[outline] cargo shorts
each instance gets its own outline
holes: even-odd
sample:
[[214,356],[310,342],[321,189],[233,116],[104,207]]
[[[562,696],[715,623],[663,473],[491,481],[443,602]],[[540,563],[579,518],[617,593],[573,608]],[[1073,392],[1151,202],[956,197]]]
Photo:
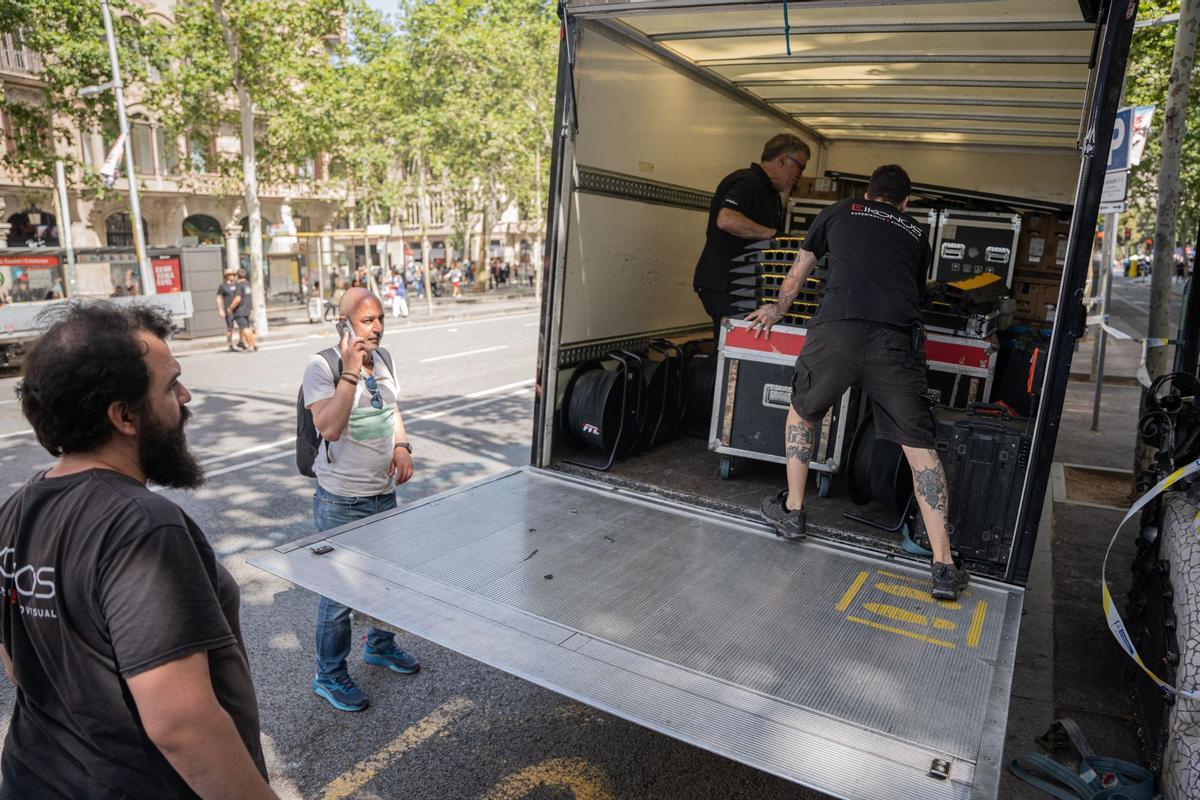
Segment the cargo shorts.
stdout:
[[873,403],[876,436],[904,446],[932,449],[935,445],[934,421],[924,394],[927,388],[923,333],[916,349],[912,332],[862,320],[835,320],[809,327],[803,349],[797,359],[792,384],[791,406],[802,418],[812,423],[819,423],[850,385],[859,385]]

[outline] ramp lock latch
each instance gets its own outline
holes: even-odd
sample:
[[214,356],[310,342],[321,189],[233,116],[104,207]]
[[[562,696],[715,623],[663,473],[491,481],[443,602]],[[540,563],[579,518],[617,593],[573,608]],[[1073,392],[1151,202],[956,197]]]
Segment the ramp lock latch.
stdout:
[[932,761],[928,775],[933,778],[941,780],[946,780],[950,777],[951,765],[949,761],[935,758]]

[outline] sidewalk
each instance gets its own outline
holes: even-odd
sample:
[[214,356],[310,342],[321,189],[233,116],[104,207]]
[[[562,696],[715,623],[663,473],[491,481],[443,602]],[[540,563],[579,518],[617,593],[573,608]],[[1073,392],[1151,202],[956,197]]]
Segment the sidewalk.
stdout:
[[[387,308],[386,330],[393,331],[437,323],[486,317],[538,313],[541,308],[531,293],[490,292],[477,295],[467,295],[458,300],[447,297],[435,298],[431,314],[424,299],[409,298],[410,317],[394,319]],[[332,330],[334,316],[328,321],[310,322],[307,306],[296,306],[268,308],[269,335],[257,337],[260,345],[304,338],[313,334]],[[196,352],[211,349],[221,349],[226,346],[224,334],[190,339],[175,338],[172,342],[172,351],[178,353]]]
[[[1069,717],[1077,721],[1095,750],[1100,754],[1141,763],[1142,757],[1130,691],[1122,682],[1130,663],[1108,630],[1101,603],[1101,565],[1107,543],[1128,505],[1140,390],[1134,377],[1141,351],[1126,342],[1110,347],[1106,365],[1099,431],[1090,431],[1095,385],[1086,381],[1091,349],[1081,348],[1073,362],[1073,373],[1082,372],[1084,380],[1068,383],[1051,480],[1026,593],[1010,707],[1000,798],[1020,800],[1043,800],[1048,796],[1008,774],[1007,762],[1019,752],[1045,752],[1036,741],[1056,718]],[[1127,528],[1114,547],[1108,574],[1113,597],[1124,614],[1134,548],[1134,530]],[[1054,756],[1071,762],[1074,753]],[[1068,465],[1082,465],[1096,469],[1084,471]],[[1129,379],[1115,383],[1110,377]]]

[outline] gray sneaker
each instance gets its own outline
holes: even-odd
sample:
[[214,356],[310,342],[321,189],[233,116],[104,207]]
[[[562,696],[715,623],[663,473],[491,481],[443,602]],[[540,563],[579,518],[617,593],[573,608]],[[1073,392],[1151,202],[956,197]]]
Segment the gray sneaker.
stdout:
[[803,510],[798,511],[788,510],[786,506],[788,491],[786,488],[776,494],[764,498],[760,507],[761,516],[774,526],[776,535],[789,540],[796,541],[804,540],[806,533],[806,518]]
[[931,566],[933,582],[931,592],[932,597],[939,600],[955,600],[962,591],[966,588],[969,582],[969,573],[959,559],[955,558],[952,564],[933,562]]

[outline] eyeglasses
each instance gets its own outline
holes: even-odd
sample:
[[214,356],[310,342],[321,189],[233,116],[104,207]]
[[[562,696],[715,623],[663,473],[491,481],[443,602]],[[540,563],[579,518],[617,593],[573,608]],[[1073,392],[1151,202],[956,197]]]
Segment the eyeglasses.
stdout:
[[800,172],[803,172],[806,167],[807,162],[803,162],[793,157],[789,156],[784,157],[796,164]]
[[372,375],[366,376],[365,385],[371,395],[370,404],[375,409],[383,409],[383,402],[376,378]]

